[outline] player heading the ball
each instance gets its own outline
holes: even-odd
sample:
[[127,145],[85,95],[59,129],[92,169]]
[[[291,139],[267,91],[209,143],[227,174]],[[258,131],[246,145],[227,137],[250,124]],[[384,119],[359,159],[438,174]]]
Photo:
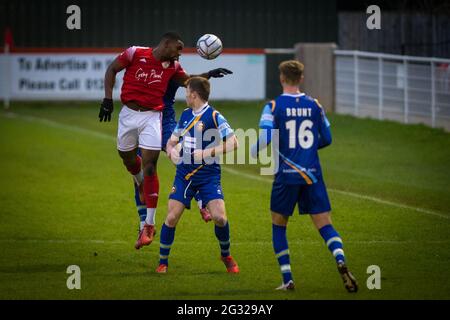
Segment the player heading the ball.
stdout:
[[[137,205],[145,204],[145,220],[140,213],[141,218],[140,229],[135,247],[137,249],[152,243],[155,232],[155,218],[159,192],[159,179],[157,173],[157,162],[162,145],[162,132],[171,131],[169,123],[166,128],[162,128],[163,122],[162,118],[163,110],[170,107],[171,95],[175,95],[177,86],[185,86],[186,81],[193,76],[186,73],[178,60],[184,48],[184,43],[180,35],[174,32],[168,32],[163,34],[157,46],[153,48],[137,46],[130,47],[121,53],[107,68],[104,81],[105,96],[100,107],[99,116],[99,121],[110,121],[113,111],[112,93],[117,73],[125,69],[120,99],[123,105],[118,120],[117,148],[124,165],[133,177],[138,193],[136,200]],[[233,72],[223,68],[218,68],[199,75],[205,79],[222,77]],[[172,83],[169,94],[166,96],[170,83]],[[169,117],[176,117],[174,113],[168,113]]]

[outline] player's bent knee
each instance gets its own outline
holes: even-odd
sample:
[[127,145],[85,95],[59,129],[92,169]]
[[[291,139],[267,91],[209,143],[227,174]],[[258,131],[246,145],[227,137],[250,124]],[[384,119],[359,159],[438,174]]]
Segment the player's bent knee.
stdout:
[[272,223],[279,226],[286,226],[288,222],[288,218],[290,217],[274,212],[272,212]]
[[118,150],[119,156],[120,156],[122,160],[124,165],[129,166],[131,166],[135,164],[136,160],[136,150],[126,152]]
[[221,227],[225,226],[227,223],[228,222],[227,219],[226,215],[224,215],[214,216],[213,214],[212,218],[216,225],[217,225]]
[[171,211],[169,211],[166,217],[165,224],[170,227],[175,227],[177,224],[181,216],[181,213],[175,210]]
[[148,163],[144,165],[144,167],[143,172],[144,170],[144,175],[148,176],[152,176],[156,174],[156,163]]
[[317,229],[321,229],[323,227],[327,225],[332,224],[330,212],[328,211],[329,212],[325,212],[316,214],[312,214],[310,215],[313,222]]
[[226,225],[227,221],[225,206],[224,201],[221,199],[214,199],[216,200],[211,200],[207,205],[207,207],[211,214],[213,220],[217,225],[222,226]]
[[178,222],[179,219],[180,218],[173,214],[171,214],[169,213],[166,218],[165,223],[168,226],[172,228],[176,226]]
[[180,202],[179,201],[170,199],[168,205],[168,212],[166,217],[165,224],[170,227],[175,227],[177,224],[184,210],[185,206]]

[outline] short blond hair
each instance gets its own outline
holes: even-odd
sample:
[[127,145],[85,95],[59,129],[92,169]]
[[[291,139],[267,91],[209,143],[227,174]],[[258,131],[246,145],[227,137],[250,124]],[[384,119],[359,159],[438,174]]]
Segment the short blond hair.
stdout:
[[304,66],[302,63],[296,60],[286,60],[288,61],[284,61],[279,64],[279,69],[280,73],[284,76],[285,81],[290,85],[299,85],[303,76]]

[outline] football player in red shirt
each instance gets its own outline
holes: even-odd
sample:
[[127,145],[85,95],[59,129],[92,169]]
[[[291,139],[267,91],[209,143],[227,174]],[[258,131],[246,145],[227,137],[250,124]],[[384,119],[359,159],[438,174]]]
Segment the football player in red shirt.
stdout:
[[[169,32],[163,35],[158,45],[154,48],[133,46],[121,53],[108,67],[104,78],[105,96],[101,105],[99,115],[100,121],[110,121],[113,110],[112,91],[114,86],[116,74],[126,68],[121,93],[121,101],[123,105],[119,117],[117,147],[120,156],[125,166],[133,177],[135,183],[139,186],[141,201],[146,203],[147,215],[144,227],[140,233],[136,248],[152,243],[155,232],[155,214],[157,206],[159,189],[159,182],[157,174],[157,162],[161,148],[161,126],[162,110],[164,106],[163,97],[171,79],[183,86],[191,76],[186,73],[178,61],[184,46],[182,39],[177,33]],[[211,77],[222,77],[233,72],[223,68],[218,68],[198,76],[209,79]],[[138,147],[141,152],[142,158],[137,155]]]

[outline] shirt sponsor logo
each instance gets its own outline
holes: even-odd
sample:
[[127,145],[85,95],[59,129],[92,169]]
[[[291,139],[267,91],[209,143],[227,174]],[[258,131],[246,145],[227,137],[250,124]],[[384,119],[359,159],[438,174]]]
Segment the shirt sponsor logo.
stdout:
[[136,71],[135,76],[136,80],[141,81],[141,80],[145,82],[149,85],[153,83],[162,82],[163,71],[160,72],[162,73],[157,73],[156,70],[152,69],[150,73],[145,72],[142,68],[140,68]]

